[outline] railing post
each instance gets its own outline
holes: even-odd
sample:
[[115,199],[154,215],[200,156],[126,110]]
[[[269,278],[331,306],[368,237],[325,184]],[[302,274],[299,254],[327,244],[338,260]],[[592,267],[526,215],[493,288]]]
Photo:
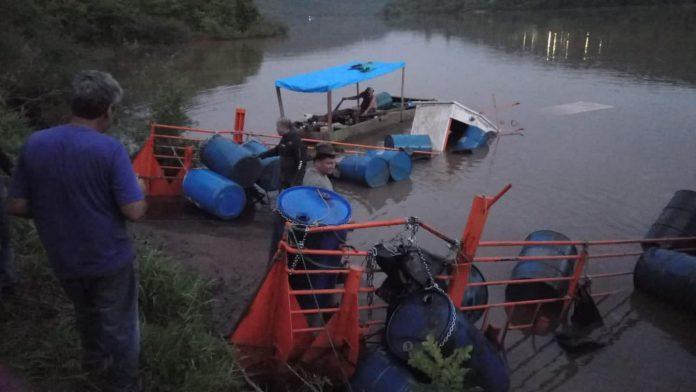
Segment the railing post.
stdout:
[[562,316],[567,312],[570,305],[575,296],[579,281],[583,272],[586,263],[588,258],[588,244],[583,244],[582,247],[581,253],[574,266],[573,278],[570,282],[566,296],[569,298],[564,301]]
[[235,117],[234,127],[233,140],[237,143],[241,144],[243,141],[243,135],[245,120],[245,116],[246,112],[244,108],[236,108]]

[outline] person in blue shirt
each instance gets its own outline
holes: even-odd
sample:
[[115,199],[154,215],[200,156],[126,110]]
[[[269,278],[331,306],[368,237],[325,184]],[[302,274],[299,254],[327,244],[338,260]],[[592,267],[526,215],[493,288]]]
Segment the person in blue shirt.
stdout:
[[112,124],[115,108],[122,95],[122,88],[109,74],[98,71],[82,71],[73,78],[71,104],[72,117],[69,123],[33,133],[22,147],[12,178],[7,209],[13,215],[33,218],[53,271],[73,304],[83,350],[83,368],[87,371],[108,372],[108,391],[136,391],[140,341],[138,319],[138,286],[134,247],[126,229],[126,220],[137,221],[146,211],[143,183],[135,177],[127,151],[121,143],[104,133]]

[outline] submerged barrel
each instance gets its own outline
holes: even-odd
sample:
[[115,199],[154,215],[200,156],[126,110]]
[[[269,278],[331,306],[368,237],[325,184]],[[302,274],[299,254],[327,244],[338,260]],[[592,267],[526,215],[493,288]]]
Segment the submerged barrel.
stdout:
[[[524,333],[545,334],[551,332],[557,327],[563,304],[562,300],[541,304],[540,311],[536,313],[537,304],[515,306],[514,308],[506,308],[510,320],[513,324],[520,325],[535,324],[531,329],[523,329]],[[559,260],[528,260],[517,262],[510,277],[515,280],[524,279],[551,278],[569,277],[573,274],[574,266],[574,259],[563,259]],[[553,281],[532,283],[510,284],[506,286],[505,295],[506,302],[512,302],[556,298],[565,296],[568,286],[568,281]],[[568,256],[577,255],[577,248],[572,245],[529,245],[522,248],[519,256]],[[565,235],[551,230],[539,230],[528,235],[525,241],[571,241]]]
[[[488,300],[488,286],[482,285],[480,286],[469,286],[466,291],[462,302],[462,306],[474,306],[487,304]],[[480,283],[485,282],[484,276],[476,266],[472,265],[469,274],[469,283]],[[479,310],[471,310],[463,312],[464,316],[472,323],[476,322],[483,315],[484,309]]]
[[371,350],[361,350],[355,372],[349,381],[352,391],[361,392],[406,392],[415,390],[415,386],[419,384],[415,379],[407,366],[403,364],[389,352],[381,350],[369,351]]
[[636,264],[634,272],[634,284],[638,289],[668,301],[677,306],[686,308],[696,313],[696,257],[684,253],[658,248],[651,248],[644,252]]
[[[259,179],[257,180],[257,184],[266,191],[277,191],[280,187],[280,180],[281,170],[279,157],[278,156],[261,159],[262,170]],[[262,143],[254,139],[252,139],[242,144],[242,147],[246,149],[256,156],[268,150],[268,148]]]
[[216,173],[206,169],[193,169],[188,172],[185,177],[182,184],[184,196],[190,201],[200,208],[222,219],[232,219],[236,217],[243,211],[246,204],[246,197],[244,189],[232,181]]
[[463,136],[457,141],[452,149],[453,152],[470,152],[473,150],[487,145],[492,132],[486,132],[480,128],[469,124]]
[[396,135],[387,135],[384,141],[385,147],[396,148],[402,149],[408,152],[417,150],[420,151],[432,151],[432,143],[429,135],[394,134]]
[[472,381],[483,388],[486,392],[507,392],[509,389],[509,370],[506,362],[499,351],[488,340],[479,329],[474,326],[473,323],[460,313],[457,318],[456,331],[454,339],[454,347],[458,348],[463,347],[472,346],[471,358],[469,362],[469,366],[472,371]]
[[[678,190],[673,196],[658,218],[646,234],[645,238],[661,238],[692,237],[696,237],[696,192],[689,190]],[[677,242],[651,243],[642,243],[643,249],[658,246],[667,249],[675,249],[696,248],[696,241],[679,241]],[[691,254],[696,254],[693,250]]]
[[408,154],[403,151],[391,151],[382,150],[378,151],[369,151],[368,155],[380,158],[387,161],[390,177],[393,181],[401,181],[409,178],[412,171],[412,163]]
[[251,187],[260,178],[262,171],[262,165],[260,161],[253,153],[232,141],[219,135],[215,135],[203,143],[200,148],[199,155],[202,162],[211,170],[234,181],[239,185],[245,188]]
[[351,181],[366,185],[372,188],[386,185],[389,179],[389,164],[384,160],[373,156],[365,155],[350,155],[343,158],[338,164],[341,179],[347,179]]
[[447,295],[435,290],[424,290],[408,295],[398,304],[391,314],[387,323],[385,334],[386,344],[392,354],[403,361],[407,361],[411,350],[427,339],[428,335],[432,335],[439,344],[451,343],[453,337],[450,332],[456,323],[457,312]]

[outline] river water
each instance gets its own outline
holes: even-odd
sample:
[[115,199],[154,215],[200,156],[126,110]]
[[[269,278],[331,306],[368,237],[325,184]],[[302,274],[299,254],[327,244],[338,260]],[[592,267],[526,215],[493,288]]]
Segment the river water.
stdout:
[[[696,188],[696,10],[679,8],[548,13],[478,14],[455,18],[420,18],[415,21],[387,22],[372,15],[326,16],[310,13],[285,17],[290,33],[283,39],[196,43],[185,47],[160,49],[138,60],[111,62],[116,73],[127,80],[129,69],[167,64],[190,82],[192,101],[189,114],[201,128],[230,129],[235,107],[247,108],[246,129],[270,133],[278,114],[273,80],[354,60],[406,61],[406,95],[456,101],[483,111],[509,131],[523,127],[521,134],[498,137],[487,150],[470,155],[444,155],[415,163],[411,180],[372,190],[339,182],[337,189],[351,199],[356,221],[415,215],[457,237],[465,223],[473,195],[495,193],[509,182],[513,187],[493,208],[484,235],[484,240],[521,240],[532,231],[544,228],[557,230],[576,240],[641,238],[676,190]],[[632,292],[631,277],[619,277],[609,283],[596,282],[599,288],[628,290],[602,302],[610,345],[590,354],[574,356],[563,353],[549,337],[524,340],[514,333],[507,340],[514,390],[648,390],[693,391],[696,387],[696,338],[693,333],[695,318]],[[292,118],[325,110],[325,96],[284,92],[285,112]],[[398,92],[401,74],[395,73],[369,83],[378,91]],[[590,267],[590,272],[631,270],[635,257]],[[364,247],[392,232],[353,232],[352,242]],[[595,110],[570,113],[557,106],[581,102],[594,104]],[[484,267],[487,278],[505,278],[509,265]],[[334,97],[354,95],[354,86],[334,92]],[[423,235],[424,246],[443,246]]]

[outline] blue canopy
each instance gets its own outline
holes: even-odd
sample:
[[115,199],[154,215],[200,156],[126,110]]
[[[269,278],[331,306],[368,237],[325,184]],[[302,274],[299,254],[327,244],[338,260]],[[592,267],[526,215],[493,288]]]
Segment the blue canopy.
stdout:
[[327,92],[348,85],[371,79],[394,71],[404,67],[406,63],[402,62],[385,63],[383,62],[351,62],[345,64],[313,72],[280,79],[275,82],[276,87],[284,88],[292,91],[313,93],[322,92]]

